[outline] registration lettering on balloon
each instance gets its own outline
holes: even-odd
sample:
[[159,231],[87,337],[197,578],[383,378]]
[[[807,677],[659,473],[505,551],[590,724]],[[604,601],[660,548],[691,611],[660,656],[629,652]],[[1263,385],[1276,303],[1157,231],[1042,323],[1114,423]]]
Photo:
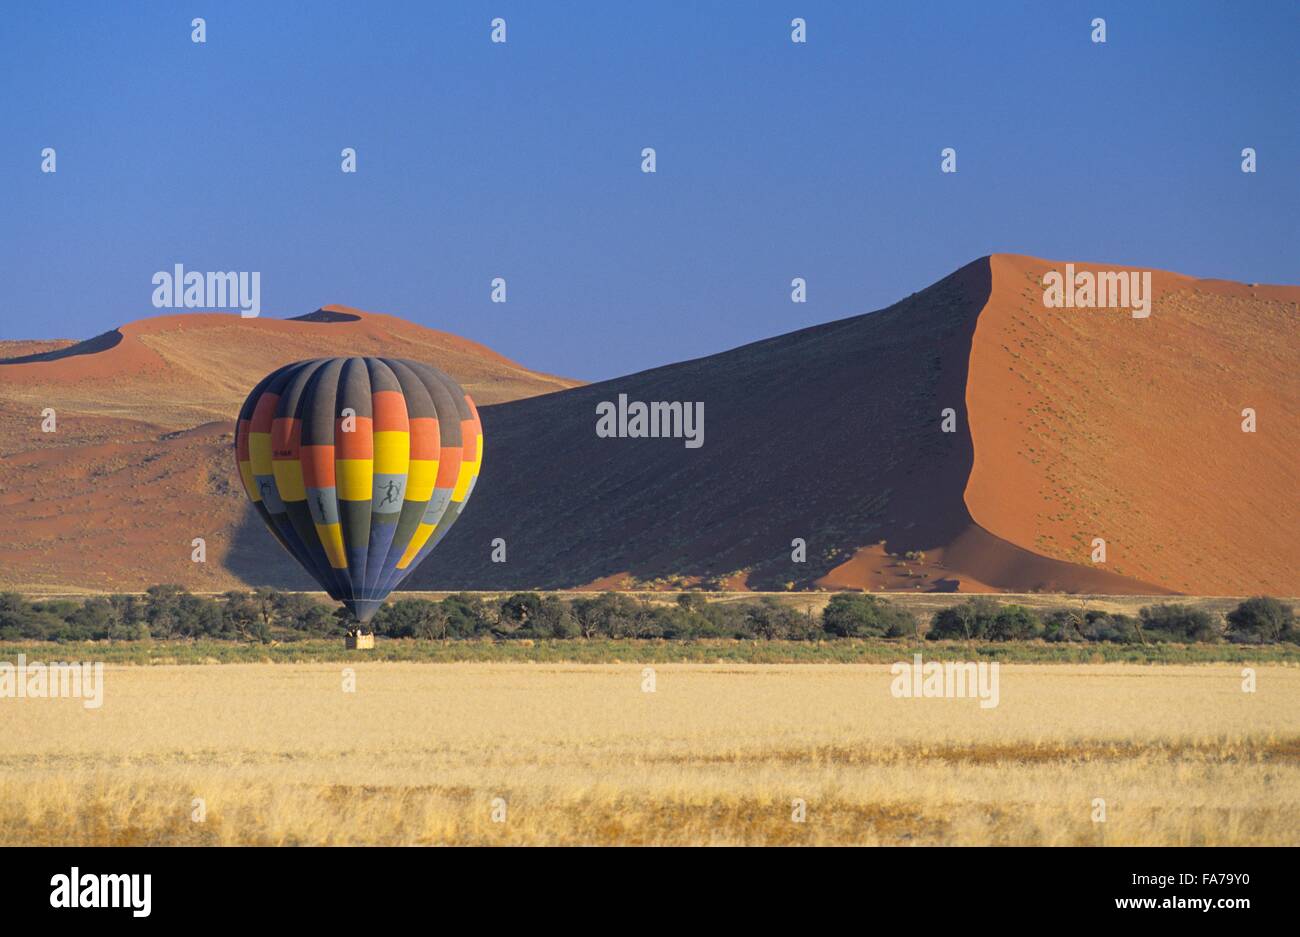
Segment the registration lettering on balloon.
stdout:
[[475,485],[482,464],[482,427],[475,404],[457,383],[435,367],[407,360],[369,357],[337,357],[298,362],[282,367],[259,382],[240,409],[235,439],[236,459],[246,493],[274,536],[334,600],[342,602],[363,625],[373,617],[387,595],[435,548],[459,515]]

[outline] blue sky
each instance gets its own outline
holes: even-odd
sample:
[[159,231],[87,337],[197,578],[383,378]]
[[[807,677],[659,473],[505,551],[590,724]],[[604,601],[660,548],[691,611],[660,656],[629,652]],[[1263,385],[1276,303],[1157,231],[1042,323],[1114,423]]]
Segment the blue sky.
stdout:
[[[152,273],[173,268],[261,271],[263,316],[293,316],[333,301],[394,314],[478,340],[537,369],[593,380],[700,355],[888,304],[994,250],[1142,266],[1247,281],[1300,283],[1300,4],[1294,3],[684,3],[202,3],[26,4],[6,9],[0,40],[0,338],[86,337],[152,313]],[[791,18],[808,20],[808,44],[789,42]],[[791,304],[789,281],[806,277],[810,301]],[[957,149],[958,173],[940,174],[940,149]],[[489,302],[492,277],[507,278],[509,302]],[[1242,147],[1258,150],[1259,172],[1239,172]],[[506,45],[488,41],[493,16],[508,21]],[[1107,44],[1089,41],[1092,17],[1107,18]],[[340,172],[342,147],[357,148],[358,173]],[[642,147],[657,148],[658,173],[640,172]],[[40,173],[40,151],[57,148],[58,173]],[[190,42],[192,17],[207,18],[207,44]]]

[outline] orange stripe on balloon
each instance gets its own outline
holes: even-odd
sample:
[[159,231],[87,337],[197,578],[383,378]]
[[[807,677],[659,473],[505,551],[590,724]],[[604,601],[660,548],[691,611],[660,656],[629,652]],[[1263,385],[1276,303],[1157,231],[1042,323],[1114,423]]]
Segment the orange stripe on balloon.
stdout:
[[271,428],[280,396],[270,392],[262,394],[256,403],[251,421],[251,432],[267,433],[271,432]]
[[307,445],[301,447],[299,457],[302,464],[305,485],[310,488],[335,488],[335,447],[331,445]]
[[373,422],[371,417],[356,416],[349,419],[355,422],[354,429],[350,432],[343,431],[345,420],[341,418],[336,422],[335,442],[337,459],[373,459]]
[[476,421],[472,420],[462,420],[463,457],[466,462],[473,462],[477,460],[478,446],[480,438]]
[[461,449],[465,452],[464,461],[473,461],[478,459],[478,427],[473,420],[460,420],[460,427]]
[[405,398],[400,391],[377,391],[372,394],[373,422],[375,432],[392,431],[406,432],[410,429]]
[[440,450],[440,442],[438,420],[434,418],[417,418],[410,419],[410,459],[415,460],[435,461],[439,458]]
[[463,447],[450,447],[442,451],[434,487],[447,489],[454,488],[458,478],[463,455]]

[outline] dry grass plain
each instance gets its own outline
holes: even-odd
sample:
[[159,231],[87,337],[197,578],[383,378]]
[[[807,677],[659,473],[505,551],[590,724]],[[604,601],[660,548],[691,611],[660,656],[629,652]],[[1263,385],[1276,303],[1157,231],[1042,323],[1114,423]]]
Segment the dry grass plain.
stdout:
[[[1300,843],[1300,667],[1259,666],[1257,693],[1242,692],[1240,666],[1002,665],[999,707],[981,710],[976,700],[894,699],[887,665],[658,665],[655,693],[642,692],[642,665],[508,664],[421,664],[357,662],[355,693],[343,692],[343,664],[109,667],[102,709],[88,711],[76,700],[0,700],[0,842],[8,844],[1293,844]],[[1106,822],[1092,822],[1095,797],[1106,800]],[[806,821],[792,822],[793,799],[807,802]],[[492,820],[494,797],[506,801],[505,822]],[[207,807],[202,823],[193,819],[196,797]]]

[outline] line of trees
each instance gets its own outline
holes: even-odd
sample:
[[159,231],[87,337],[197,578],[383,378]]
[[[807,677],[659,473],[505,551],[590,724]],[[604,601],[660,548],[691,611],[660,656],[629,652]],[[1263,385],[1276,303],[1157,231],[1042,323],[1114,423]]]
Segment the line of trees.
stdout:
[[1250,644],[1284,642],[1300,643],[1293,607],[1269,597],[1256,597],[1245,600],[1224,616],[1187,604],[1163,603],[1141,608],[1136,616],[1083,608],[1060,608],[1040,615],[1030,608],[1014,604],[1003,605],[985,596],[936,612],[926,636],[932,639],[1015,640],[1043,639],[1049,642],[1103,642],[1133,644],[1160,643],[1213,643],[1223,641]]
[[[682,640],[716,638],[814,641],[841,638],[947,639],[989,641],[1044,640],[1049,642],[1186,643],[1230,641],[1237,643],[1300,642],[1294,609],[1272,597],[1251,597],[1223,616],[1189,604],[1164,603],[1143,607],[1136,616],[1070,607],[1043,611],[979,596],[936,612],[923,632],[913,612],[882,597],[859,593],[835,593],[819,615],[792,607],[771,596],[748,601],[709,602],[702,593],[684,592],[673,603],[653,602],[618,593],[565,598],[525,591],[497,601],[462,592],[437,601],[403,597],[384,605],[370,625],[382,637],[427,639],[567,639],[614,638]],[[254,642],[342,635],[351,624],[346,611],[299,593],[284,593],[268,588],[228,592],[217,598],[193,595],[178,585],[157,585],[138,595],[30,601],[17,593],[0,593],[0,640],[126,640],[210,638]]]

